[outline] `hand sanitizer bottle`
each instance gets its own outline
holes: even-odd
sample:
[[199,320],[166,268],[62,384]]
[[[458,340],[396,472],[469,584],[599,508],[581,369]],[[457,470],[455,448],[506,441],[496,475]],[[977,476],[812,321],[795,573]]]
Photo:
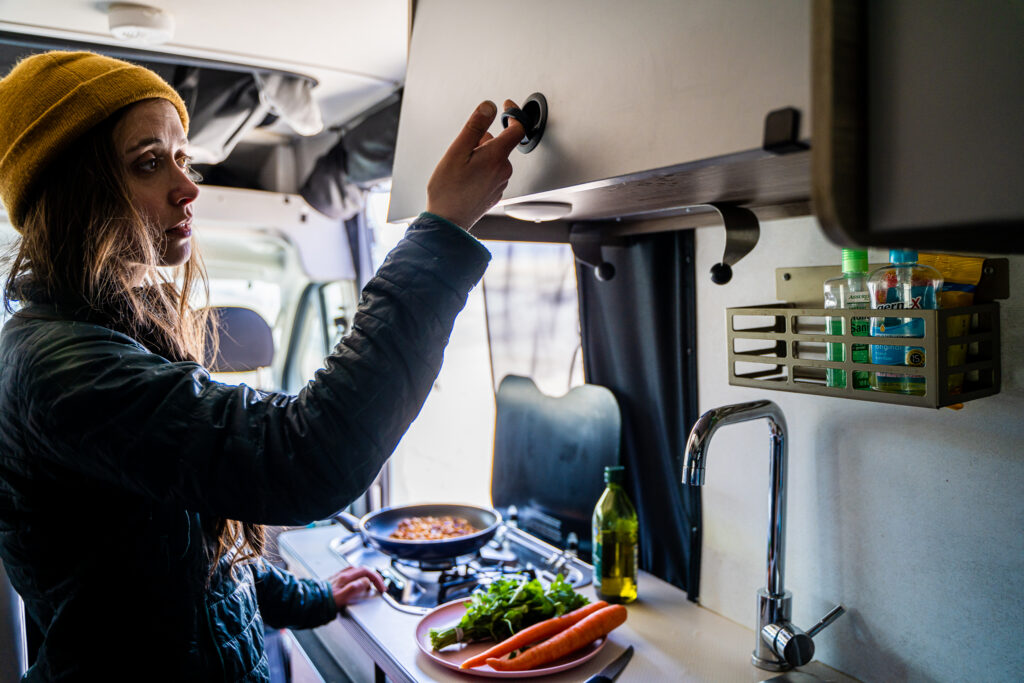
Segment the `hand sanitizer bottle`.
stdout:
[[[824,308],[829,309],[867,309],[871,306],[867,282],[868,261],[866,249],[844,249],[842,251],[842,276],[827,279],[824,284]],[[845,348],[843,343],[828,343],[826,360],[835,361],[869,362],[868,344],[851,344],[851,359],[845,358]],[[847,372],[839,368],[829,368],[826,372],[827,387],[847,387]],[[866,337],[870,334],[868,317],[850,319],[849,334]],[[869,389],[869,372],[852,372],[852,387],[856,389]],[[827,317],[828,334],[832,335],[843,334],[843,317]]]
[[[891,311],[910,309],[938,309],[938,292],[942,290],[943,278],[937,269],[917,263],[918,251],[909,249],[891,249],[890,254],[891,264],[875,270],[867,279],[872,309]],[[921,367],[935,359],[926,359],[924,347],[874,345],[870,347],[871,362],[877,364]],[[925,337],[925,322],[922,318],[871,317],[871,337]],[[872,388],[879,391],[916,395],[923,395],[926,389],[924,376],[880,372],[872,375]]]

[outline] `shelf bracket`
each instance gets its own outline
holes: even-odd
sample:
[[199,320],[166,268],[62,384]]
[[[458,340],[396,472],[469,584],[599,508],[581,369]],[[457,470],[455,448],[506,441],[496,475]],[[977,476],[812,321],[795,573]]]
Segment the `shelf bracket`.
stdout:
[[715,209],[723,219],[726,235],[726,240],[722,262],[712,265],[711,272],[711,279],[715,284],[724,285],[732,279],[732,267],[755,247],[759,238],[759,222],[756,216],[752,211],[732,204],[722,203],[709,203],[705,204]]

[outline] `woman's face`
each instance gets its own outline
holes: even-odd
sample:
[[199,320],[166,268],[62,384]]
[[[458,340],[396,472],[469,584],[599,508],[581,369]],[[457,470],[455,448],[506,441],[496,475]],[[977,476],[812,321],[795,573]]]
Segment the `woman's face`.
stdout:
[[184,264],[191,254],[192,204],[200,190],[188,175],[190,158],[186,151],[187,139],[176,109],[169,101],[162,99],[149,99],[131,106],[114,128],[113,135],[116,151],[125,165],[127,181],[133,205],[159,233],[155,238],[160,255],[160,265],[177,266]]

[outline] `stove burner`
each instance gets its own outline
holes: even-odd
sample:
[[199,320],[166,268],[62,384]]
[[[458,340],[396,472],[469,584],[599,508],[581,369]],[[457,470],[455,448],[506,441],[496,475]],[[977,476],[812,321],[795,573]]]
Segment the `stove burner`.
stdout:
[[505,563],[515,563],[518,559],[515,552],[507,546],[492,542],[482,547],[478,552],[481,561],[492,564]]
[[406,559],[393,558],[390,563],[395,566],[403,566],[422,571],[447,571],[467,562],[471,556],[464,556],[466,557],[446,560],[426,561],[421,561]]
[[349,563],[373,566],[385,580],[387,590],[383,597],[395,609],[414,614],[424,614],[434,607],[451,601],[469,598],[476,589],[483,589],[498,578],[520,578],[525,581],[539,578],[543,581],[552,581],[556,574],[562,574],[571,585],[578,587],[590,582],[591,574],[588,566],[580,562],[571,551],[562,551],[518,530],[505,528],[476,553],[447,560],[426,562],[386,557],[367,544],[359,532],[333,539],[329,547]]

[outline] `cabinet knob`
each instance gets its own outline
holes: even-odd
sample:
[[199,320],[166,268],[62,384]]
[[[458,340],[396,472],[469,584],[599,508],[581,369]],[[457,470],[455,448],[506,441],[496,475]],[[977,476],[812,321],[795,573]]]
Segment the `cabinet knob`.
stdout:
[[543,134],[547,118],[547,103],[545,97],[540,93],[532,93],[520,108],[512,107],[505,110],[501,116],[502,127],[507,129],[509,118],[515,119],[523,125],[525,133],[517,148],[521,153],[527,153],[533,150],[539,142]]

